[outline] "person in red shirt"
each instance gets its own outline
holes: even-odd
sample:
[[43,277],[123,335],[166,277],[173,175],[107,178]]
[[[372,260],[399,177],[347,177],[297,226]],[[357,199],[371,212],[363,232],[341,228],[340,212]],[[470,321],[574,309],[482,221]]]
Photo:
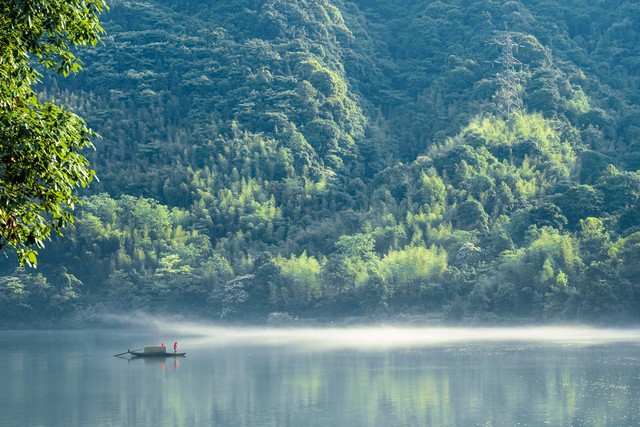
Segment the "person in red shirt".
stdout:
[[173,346],[174,350],[174,353],[177,352],[178,347],[178,343],[176,342],[175,341]]

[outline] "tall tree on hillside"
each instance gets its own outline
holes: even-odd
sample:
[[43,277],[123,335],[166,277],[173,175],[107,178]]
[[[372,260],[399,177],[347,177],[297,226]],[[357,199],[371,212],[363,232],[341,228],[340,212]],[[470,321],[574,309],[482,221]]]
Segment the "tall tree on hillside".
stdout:
[[80,186],[86,186],[92,179],[94,172],[88,168],[88,161],[79,152],[84,148],[92,146],[90,138],[94,135],[81,118],[53,103],[39,101],[33,88],[42,74],[37,70],[48,69],[65,76],[80,70],[80,63],[71,50],[78,46],[96,45],[102,32],[98,15],[107,8],[102,0],[0,0],[0,249],[15,248],[21,264],[36,265],[36,247],[42,247],[52,229],[57,232],[74,221],[70,211],[78,200],[73,191]]

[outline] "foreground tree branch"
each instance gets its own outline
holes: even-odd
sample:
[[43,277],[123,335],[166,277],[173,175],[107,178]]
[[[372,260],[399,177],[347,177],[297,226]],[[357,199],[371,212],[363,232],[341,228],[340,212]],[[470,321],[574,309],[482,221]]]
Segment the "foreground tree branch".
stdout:
[[21,264],[36,266],[37,247],[42,249],[52,230],[60,234],[63,228],[73,223],[72,209],[78,201],[75,190],[90,183],[94,175],[81,151],[92,146],[91,139],[95,135],[80,117],[51,102],[43,102],[37,99],[33,86],[42,75],[35,67],[66,76],[81,69],[79,61],[71,51],[78,46],[96,45],[103,31],[99,23],[99,15],[108,7],[100,0],[0,0],[0,249],[14,248]]

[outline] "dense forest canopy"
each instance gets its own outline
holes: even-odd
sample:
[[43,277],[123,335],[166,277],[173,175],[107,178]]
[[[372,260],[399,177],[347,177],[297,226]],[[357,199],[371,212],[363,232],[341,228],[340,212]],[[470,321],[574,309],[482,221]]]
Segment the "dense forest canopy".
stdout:
[[447,320],[633,322],[640,318],[640,106],[640,6],[631,1],[471,1],[341,0],[113,1],[103,19],[104,43],[81,56],[85,72],[66,79],[46,78],[38,89],[43,99],[54,99],[76,110],[101,136],[89,158],[99,180],[83,193],[75,226],[46,246],[37,271],[17,267],[10,257],[0,265],[0,322],[5,324],[53,319],[87,319],[95,312],[135,310],[180,313],[217,319],[287,322],[295,319],[358,316],[434,315]]

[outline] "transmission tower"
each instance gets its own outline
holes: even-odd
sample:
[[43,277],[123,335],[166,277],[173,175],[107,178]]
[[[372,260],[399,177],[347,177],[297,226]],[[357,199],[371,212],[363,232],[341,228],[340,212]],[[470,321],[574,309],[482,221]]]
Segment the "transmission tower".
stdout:
[[508,31],[501,31],[495,30],[494,35],[493,43],[501,47],[501,53],[499,58],[495,62],[501,65],[501,69],[497,76],[500,87],[496,97],[498,113],[507,119],[512,113],[520,113],[523,107],[519,94],[522,81],[521,75],[522,63],[514,57],[514,51],[519,46],[513,39],[522,35],[521,33]]

